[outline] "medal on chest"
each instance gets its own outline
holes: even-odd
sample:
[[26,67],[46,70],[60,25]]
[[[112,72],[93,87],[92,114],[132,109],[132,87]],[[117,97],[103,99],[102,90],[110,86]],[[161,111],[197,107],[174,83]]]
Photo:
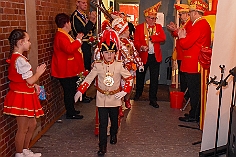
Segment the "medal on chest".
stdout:
[[105,85],[109,87],[113,86],[114,82],[114,80],[112,76],[112,73],[108,72],[107,72],[103,82]]
[[[108,68],[110,67],[108,65],[106,68],[106,71],[103,72],[105,72],[105,76],[103,82],[106,86],[110,87],[114,85],[114,81],[113,76],[115,70],[114,68],[114,71],[111,73]],[[115,68],[115,66],[113,67]]]

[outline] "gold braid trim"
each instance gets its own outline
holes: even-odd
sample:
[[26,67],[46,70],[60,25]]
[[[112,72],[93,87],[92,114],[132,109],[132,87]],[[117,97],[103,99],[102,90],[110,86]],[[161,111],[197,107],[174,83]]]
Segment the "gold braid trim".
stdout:
[[184,24],[181,24],[180,28],[185,28],[186,24],[190,21],[190,18],[188,18]]
[[[76,16],[79,20],[79,22],[80,20],[84,27],[86,25],[82,19],[80,19],[82,18],[78,16],[77,13],[76,11],[74,16]],[[73,19],[74,19],[74,18],[73,17]],[[74,21],[73,22],[74,24]]]
[[35,91],[31,93],[27,92],[18,91],[14,91],[15,93],[26,94],[34,94],[35,92]]
[[108,46],[104,43],[100,44],[105,47],[107,50],[108,51],[109,50]]
[[144,32],[146,44],[149,45],[149,32],[148,31],[146,21],[144,24]]
[[114,42],[111,49],[114,49],[115,45],[115,44]]
[[69,39],[71,43],[74,42],[74,39],[65,31],[61,28],[58,28],[58,31],[66,35]]
[[[147,27],[147,23],[145,21],[144,24],[144,32],[146,44],[149,45],[149,39],[150,41],[149,36],[149,31]],[[156,25],[155,23],[152,31],[152,35],[155,35],[156,31]]]
[[120,86],[118,89],[112,91],[104,90],[103,90],[97,86],[96,89],[101,93],[105,95],[113,95],[121,91],[122,90]]
[[[110,50],[109,50],[108,46],[104,43],[100,44],[105,47],[107,51],[114,52],[114,50]],[[112,46],[112,49],[114,48],[115,44],[115,42]]]

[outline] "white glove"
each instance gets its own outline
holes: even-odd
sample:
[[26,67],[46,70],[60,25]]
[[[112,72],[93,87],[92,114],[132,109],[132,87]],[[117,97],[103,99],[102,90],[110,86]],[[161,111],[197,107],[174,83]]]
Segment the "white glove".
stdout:
[[128,93],[123,91],[122,91],[120,92],[119,92],[115,94],[114,95],[116,99],[120,99],[126,95]]
[[144,72],[144,66],[142,65],[143,66],[139,66],[139,72]]
[[82,100],[82,94],[79,90],[75,95],[74,97],[74,101],[77,102],[78,100],[79,98],[81,102]]

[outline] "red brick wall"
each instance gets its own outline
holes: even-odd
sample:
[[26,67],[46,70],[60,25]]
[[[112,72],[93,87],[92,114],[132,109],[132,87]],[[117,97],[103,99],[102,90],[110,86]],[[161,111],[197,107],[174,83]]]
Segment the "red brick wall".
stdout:
[[55,79],[50,76],[50,64],[53,51],[53,43],[54,35],[57,29],[54,19],[57,14],[63,12],[69,14],[71,14],[74,9],[75,4],[74,0],[69,1],[61,0],[36,0],[36,11],[37,29],[38,51],[39,63],[46,63],[48,68],[47,73],[43,75],[44,76],[40,78],[40,84],[44,85],[45,87],[46,92],[48,93],[46,101],[42,102],[43,107],[45,112],[45,116],[43,117],[41,122],[43,127],[44,127],[45,123],[49,123],[59,114],[64,110],[64,105],[62,99],[63,99],[62,94],[62,90],[61,90],[59,82]]
[[[69,14],[71,14],[75,8],[75,0],[35,0],[36,6],[37,33],[38,47],[38,63],[46,63],[48,68],[45,74],[39,80],[40,84],[45,86],[45,89],[48,94],[47,96],[47,100],[41,102],[45,112],[45,116],[41,118],[41,124],[42,130],[59,115],[64,111],[63,97],[62,93],[63,93],[58,81],[50,76],[50,63],[53,51],[53,40],[56,29],[56,26],[54,20],[55,15],[62,12]],[[24,0],[1,0],[0,3],[0,61],[0,81],[1,85],[0,92],[0,146],[0,157],[11,157],[15,152],[14,139],[17,127],[16,126],[16,122],[14,117],[3,115],[3,109],[4,99],[6,95],[8,90],[7,67],[8,67],[5,61],[7,59],[9,51],[9,43],[7,39],[10,33],[13,29],[18,28],[26,29],[25,12],[25,4]]]

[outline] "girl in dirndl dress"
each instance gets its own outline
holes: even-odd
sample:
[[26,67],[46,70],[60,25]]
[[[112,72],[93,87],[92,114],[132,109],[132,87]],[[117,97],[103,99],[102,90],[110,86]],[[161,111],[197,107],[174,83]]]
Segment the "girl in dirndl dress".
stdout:
[[35,75],[33,74],[30,63],[27,58],[23,56],[23,52],[25,52],[29,50],[31,44],[29,40],[29,36],[27,32],[23,30],[19,29],[14,29],[11,33],[8,39],[10,43],[10,49],[9,58],[7,61],[9,64],[8,73],[8,77],[10,81],[9,86],[9,91],[6,96],[4,103],[4,108],[3,113],[7,115],[15,116],[17,123],[17,130],[16,134],[15,139],[16,152],[15,157],[40,157],[42,153],[33,153],[29,148],[29,144],[35,129],[37,123],[35,118],[45,115],[43,111],[38,98],[39,88],[35,83],[44,72],[46,69],[46,64],[43,64],[37,67]]

